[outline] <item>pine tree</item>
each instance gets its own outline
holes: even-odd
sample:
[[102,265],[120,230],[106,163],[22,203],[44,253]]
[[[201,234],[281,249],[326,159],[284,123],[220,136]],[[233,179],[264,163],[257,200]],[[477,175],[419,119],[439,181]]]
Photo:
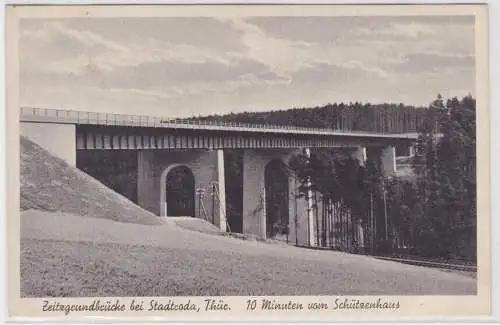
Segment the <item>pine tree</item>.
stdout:
[[431,106],[420,134],[418,149],[414,159],[414,169],[417,176],[417,191],[421,206],[414,217],[418,220],[417,240],[421,253],[428,255],[438,255],[444,257],[457,257],[475,259],[475,251],[466,247],[475,247],[476,208],[475,137],[475,101],[469,96],[460,101],[456,98],[450,99],[445,104],[439,95]]

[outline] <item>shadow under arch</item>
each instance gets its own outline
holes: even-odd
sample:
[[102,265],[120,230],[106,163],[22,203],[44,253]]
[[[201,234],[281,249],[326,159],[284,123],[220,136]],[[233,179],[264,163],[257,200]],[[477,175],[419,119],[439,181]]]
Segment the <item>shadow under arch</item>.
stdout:
[[188,166],[181,164],[174,164],[167,167],[162,173],[160,179],[160,190],[161,194],[160,201],[161,208],[160,212],[160,216],[190,216],[195,217],[195,182],[194,175]]
[[266,226],[266,238],[272,238],[281,235],[286,235],[289,231],[288,227],[289,221],[289,172],[285,163],[279,159],[273,159],[266,165],[264,178],[265,182]]

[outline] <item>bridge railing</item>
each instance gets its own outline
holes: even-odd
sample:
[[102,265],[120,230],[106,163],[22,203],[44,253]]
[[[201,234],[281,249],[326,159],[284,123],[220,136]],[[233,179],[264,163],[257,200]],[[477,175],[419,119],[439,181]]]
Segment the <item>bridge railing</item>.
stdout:
[[[296,131],[321,132],[339,132],[357,134],[366,134],[366,131],[357,131],[346,128],[316,128],[287,125],[272,125],[236,122],[226,122],[209,120],[175,119],[138,115],[132,115],[118,114],[58,109],[35,107],[21,107],[20,116],[29,118],[30,117],[42,120],[59,121],[68,123],[97,124],[127,126],[162,127],[170,125],[191,125],[195,128],[206,126],[236,128],[259,129],[272,129]],[[372,134],[381,134],[388,133],[378,130],[368,132]]]

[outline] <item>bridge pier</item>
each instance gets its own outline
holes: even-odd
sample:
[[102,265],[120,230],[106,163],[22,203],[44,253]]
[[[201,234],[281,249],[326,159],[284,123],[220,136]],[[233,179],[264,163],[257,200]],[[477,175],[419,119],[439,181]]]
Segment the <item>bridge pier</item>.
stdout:
[[415,154],[415,146],[413,144],[409,144],[408,147],[409,148],[408,151],[409,151],[408,154],[410,156],[414,156]]
[[300,183],[296,176],[292,173],[290,178],[289,211],[289,243],[296,243],[302,245],[310,244],[312,242],[314,247],[315,238],[311,238],[310,235],[315,236],[314,227],[314,219],[312,222],[312,228],[309,229],[309,213],[310,211],[307,198],[304,196],[299,197],[300,194],[299,189]]
[[[226,231],[225,208],[224,160],[222,150],[192,150],[188,151],[176,150],[138,150],[138,205],[159,216],[166,217],[168,212],[167,201],[168,196],[167,187],[167,177],[171,171],[178,167],[186,168],[191,172],[194,179],[193,197],[194,201],[194,217],[205,219],[217,225],[222,231]],[[217,191],[216,198],[212,197],[214,186]],[[197,194],[198,190],[204,191],[202,197]]]
[[219,226],[220,230],[224,232],[227,231],[227,223],[226,200],[225,177],[225,172],[224,151],[221,149],[217,149],[217,177],[218,195],[219,209],[218,214],[214,214],[219,218],[216,218],[216,222]]
[[153,151],[145,150],[138,150],[137,155],[138,162],[137,169],[138,172],[137,177],[137,204],[143,208],[155,214],[160,215],[159,208],[157,205],[155,191],[158,193],[158,188],[156,185],[157,180],[155,166],[155,154]]
[[356,147],[358,148],[354,148],[350,149],[350,154],[352,158],[357,160],[360,164],[360,165],[364,166],[366,162],[367,156],[367,154],[366,147]]
[[[395,146],[388,146],[386,147],[374,147],[368,149],[375,149],[375,158],[379,163],[379,167],[382,174],[387,177],[391,177],[396,175],[396,151]],[[350,153],[351,157],[358,160],[362,166],[365,164],[367,159],[367,147],[358,147],[350,149]]]
[[396,151],[394,146],[389,146],[381,149],[380,157],[381,163],[381,170],[382,174],[386,177],[392,177],[396,175]]
[[255,234],[261,238],[266,238],[266,223],[265,218],[266,214],[265,193],[265,187],[264,170],[265,166],[271,159],[257,153],[256,150],[244,150],[243,157],[243,233]]
[[[266,195],[266,168],[272,162],[277,160],[288,166],[291,157],[299,149],[246,149],[243,155],[243,233],[253,234],[263,239],[267,238],[268,232],[267,226]],[[309,212],[307,199],[303,197],[297,199],[299,183],[292,171],[288,170],[287,174],[288,202],[288,240],[291,242],[298,242],[303,245],[309,241],[308,230],[308,212]],[[314,236],[313,231],[310,232]]]
[[[248,233],[256,235],[261,238],[267,238],[268,232],[266,219],[268,211],[266,211],[266,167],[274,160],[279,160],[288,165],[293,154],[301,149],[246,149],[243,156],[243,233]],[[317,228],[316,222],[322,224],[322,213],[321,196],[308,190],[305,194],[299,192],[300,183],[295,174],[289,170],[288,179],[288,242],[297,244],[315,246],[318,240]],[[367,151],[365,147],[342,148],[363,165],[367,158]],[[381,148],[375,148],[381,162],[390,165],[393,149],[389,148],[385,150]],[[386,173],[390,170],[390,166],[385,166]]]
[[396,175],[396,150],[394,146],[387,146],[383,147],[379,146],[371,146],[367,148],[367,154],[368,158],[376,164],[382,176],[387,177],[392,177]]

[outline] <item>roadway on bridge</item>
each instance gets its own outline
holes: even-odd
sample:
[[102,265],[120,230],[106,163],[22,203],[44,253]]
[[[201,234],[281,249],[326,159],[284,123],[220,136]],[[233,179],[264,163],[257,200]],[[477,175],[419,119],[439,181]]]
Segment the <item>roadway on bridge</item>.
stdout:
[[36,211],[24,211],[22,215],[21,263],[22,285],[22,296],[121,296],[224,295],[371,295],[472,294],[476,293],[476,279],[433,269],[379,260],[366,256],[360,256],[337,252],[307,250],[295,247],[231,238],[218,234],[186,229],[171,221],[158,225],[142,225],[68,214]]

